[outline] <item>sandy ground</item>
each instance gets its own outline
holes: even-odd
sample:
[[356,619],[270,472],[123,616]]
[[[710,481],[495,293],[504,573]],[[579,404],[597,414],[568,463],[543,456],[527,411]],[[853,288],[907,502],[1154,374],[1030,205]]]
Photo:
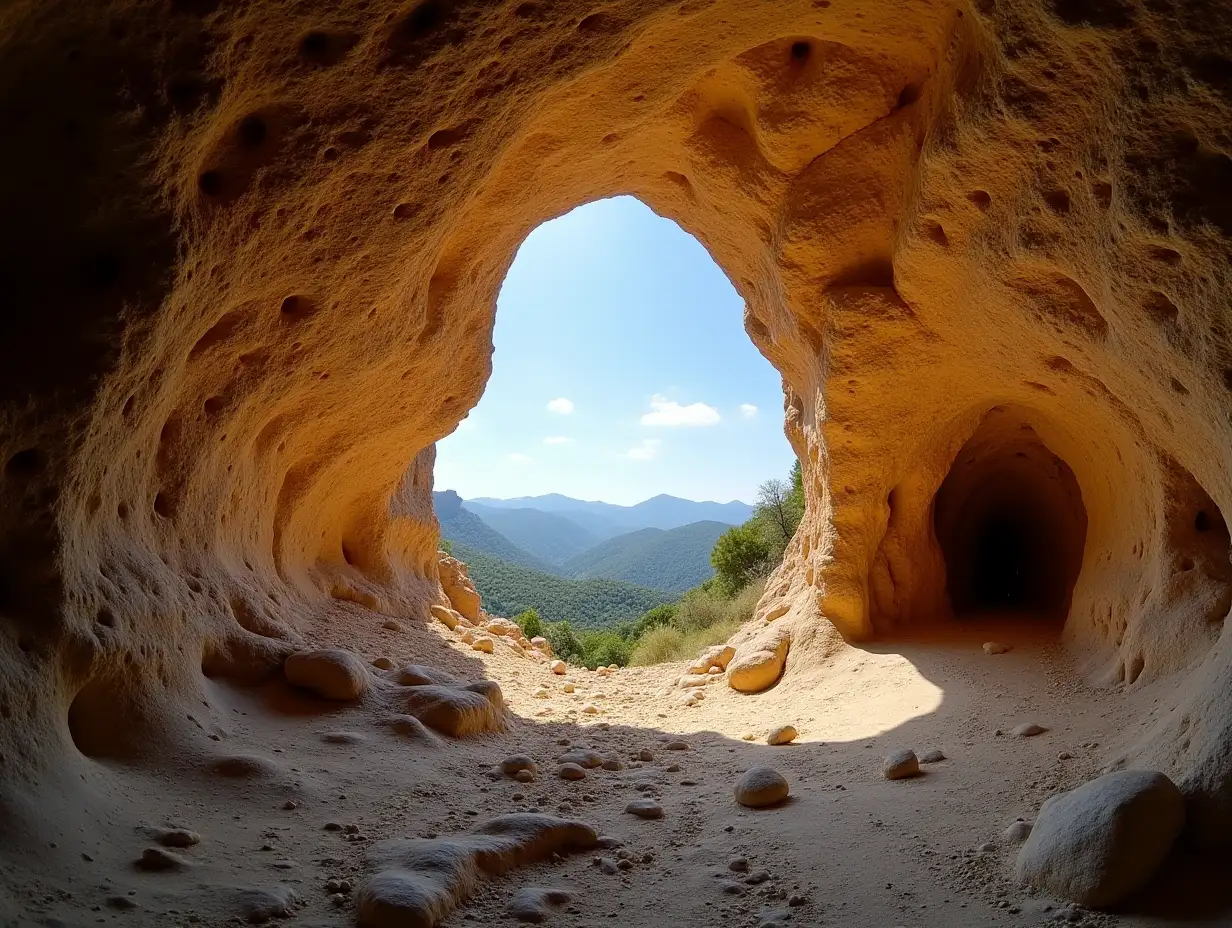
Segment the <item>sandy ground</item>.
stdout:
[[[1074,911],[1013,884],[1008,875],[1015,850],[1000,835],[1017,816],[1030,820],[1049,793],[1074,786],[1116,760],[1121,740],[1154,710],[1150,687],[1132,695],[1086,685],[1054,638],[1011,625],[964,626],[947,637],[844,649],[823,664],[759,696],[743,696],[716,680],[699,707],[684,707],[672,686],[681,666],[624,669],[606,677],[577,669],[562,677],[501,647],[491,656],[478,654],[423,626],[390,632],[369,621],[348,644],[362,654],[443,665],[474,680],[485,675],[500,682],[513,715],[508,732],[427,746],[398,737],[360,708],[329,708],[278,683],[251,690],[211,681],[208,701],[217,724],[205,726],[219,750],[263,759],[249,778],[220,778],[198,759],[170,759],[158,774],[96,763],[91,782],[109,805],[106,836],[63,828],[37,870],[4,873],[10,925],[228,925],[244,922],[252,904],[294,891],[293,916],[273,921],[301,927],[353,925],[351,895],[327,893],[328,880],[363,881],[366,847],[384,838],[447,835],[511,810],[537,810],[580,819],[623,841],[632,868],[608,875],[585,853],[524,868],[485,884],[444,925],[513,923],[504,910],[515,892],[526,885],[566,889],[573,900],[547,918],[552,925],[723,925],[966,926],[1040,924],[1056,918],[1084,926],[1232,924],[1232,888],[1219,889],[1218,864],[1180,859],[1134,911],[1113,915]],[[731,785],[754,764],[771,764],[791,782],[790,802],[756,812],[734,804]],[[148,828],[169,826],[199,831],[202,842],[178,852],[191,863],[184,870],[148,873],[132,864],[151,843]],[[581,782],[556,779],[553,760],[570,745],[585,745],[624,762],[621,770],[592,769]],[[945,752],[916,779],[891,782],[881,777],[882,756],[902,747]],[[542,772],[533,784],[493,776],[492,768],[513,752],[532,755]],[[624,813],[625,803],[644,794],[660,800],[666,815],[648,822]],[[797,744],[766,746],[766,732],[788,722],[800,730]],[[987,657],[979,648],[991,636],[1015,645],[1009,654]],[[1029,739],[1008,734],[1020,722],[1037,722],[1049,731]],[[748,860],[747,873],[728,869],[737,856]],[[665,750],[672,739],[686,740],[689,750]],[[634,759],[643,748],[654,760]]]

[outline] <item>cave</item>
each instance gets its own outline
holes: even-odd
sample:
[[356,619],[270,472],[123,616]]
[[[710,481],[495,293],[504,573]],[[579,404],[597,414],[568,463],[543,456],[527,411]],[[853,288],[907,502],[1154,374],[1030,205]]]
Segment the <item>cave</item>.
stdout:
[[1029,423],[1012,410],[996,408],[986,416],[973,436],[962,446],[936,497],[933,513],[934,530],[944,559],[948,597],[953,617],[960,619],[1006,616],[1060,625],[1065,622],[1082,562],[1087,520],[1078,483],[1069,465],[1049,449]]

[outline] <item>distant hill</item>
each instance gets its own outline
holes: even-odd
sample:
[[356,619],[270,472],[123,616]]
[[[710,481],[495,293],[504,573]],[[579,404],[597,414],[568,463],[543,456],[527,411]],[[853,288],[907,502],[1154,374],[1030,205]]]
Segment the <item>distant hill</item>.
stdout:
[[601,578],[625,581],[647,587],[677,592],[684,592],[712,577],[714,573],[709,558],[716,541],[731,526],[717,521],[700,521],[669,530],[647,528],[624,534],[601,543],[573,557],[560,566],[559,573],[572,579]]
[[493,507],[470,501],[463,501],[463,508],[476,514],[488,525],[519,547],[550,564],[559,564],[599,543],[609,534],[595,534],[564,515],[531,508],[505,508]]
[[650,527],[666,530],[701,521],[713,521],[733,525],[741,524],[753,515],[753,507],[740,501],[721,503],[707,501],[699,502],[662,494],[632,506],[623,506],[597,501],[582,501],[558,494],[548,494],[543,496],[508,499],[478,498],[469,501],[489,508],[508,509],[536,509],[544,512],[560,514],[573,519],[593,534],[603,536],[599,526],[605,523],[629,531]]
[[479,516],[463,507],[461,499],[455,491],[447,490],[433,494],[433,503],[441,528],[441,536],[457,547],[465,545],[468,549],[482,552],[511,564],[534,570],[547,572],[553,569],[549,564],[515,544],[488,524]]
[[463,543],[455,543],[454,554],[468,564],[470,577],[482,596],[484,608],[493,614],[511,618],[527,608],[535,608],[542,618],[551,621],[567,620],[577,628],[602,628],[635,619],[654,606],[673,601],[677,597],[669,592],[644,588],[620,581],[604,579],[570,580],[507,562]]

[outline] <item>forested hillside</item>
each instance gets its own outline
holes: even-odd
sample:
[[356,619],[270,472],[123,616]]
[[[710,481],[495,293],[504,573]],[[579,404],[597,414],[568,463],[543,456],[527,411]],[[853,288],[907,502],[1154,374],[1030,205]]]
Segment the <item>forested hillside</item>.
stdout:
[[531,508],[496,508],[464,500],[463,509],[472,512],[515,545],[550,564],[560,564],[597,544],[602,538],[564,516]]
[[716,540],[732,526],[715,521],[701,521],[669,530],[648,528],[618,536],[601,543],[573,557],[560,566],[559,572],[573,579],[598,578],[621,580],[656,589],[683,592],[704,582],[714,575],[710,555]]
[[510,617],[533,608],[547,621],[567,621],[579,628],[602,628],[632,620],[655,606],[672,601],[676,597],[673,593],[641,587],[621,581],[602,579],[572,580],[509,563],[462,543],[454,543],[454,554],[468,564],[470,577],[482,596],[484,608],[492,614]]

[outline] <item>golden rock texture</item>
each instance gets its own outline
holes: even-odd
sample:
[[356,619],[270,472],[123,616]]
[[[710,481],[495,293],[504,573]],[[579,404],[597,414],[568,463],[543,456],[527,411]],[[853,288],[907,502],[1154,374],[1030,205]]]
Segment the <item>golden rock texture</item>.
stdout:
[[[15,0],[0,11],[1,277],[8,327],[0,343],[0,617],[0,814],[22,835],[37,818],[30,790],[73,790],[79,756],[129,759],[189,742],[183,712],[200,704],[204,675],[260,678],[302,647],[302,632],[340,603],[423,620],[441,597],[431,496],[434,447],[477,402],[489,373],[495,296],[518,245],[537,224],[596,197],[631,193],[699,238],[747,301],[746,331],[783,375],[787,436],[803,462],[808,513],[761,605],[790,673],[839,633],[856,639],[946,619],[964,566],[964,509],[1025,499],[1061,553],[1040,571],[1071,645],[1089,652],[1092,672],[1129,685],[1191,668],[1138,755],[1177,775],[1201,838],[1227,843],[1232,828],[1232,652],[1223,625],[1232,597],[1226,512],[1232,503],[1229,259],[1232,248],[1232,22],[1215,3],[1124,0],[985,0],[981,3],[799,0],[341,2],[228,4],[207,0]],[[760,620],[732,643],[753,642],[766,633]]]

